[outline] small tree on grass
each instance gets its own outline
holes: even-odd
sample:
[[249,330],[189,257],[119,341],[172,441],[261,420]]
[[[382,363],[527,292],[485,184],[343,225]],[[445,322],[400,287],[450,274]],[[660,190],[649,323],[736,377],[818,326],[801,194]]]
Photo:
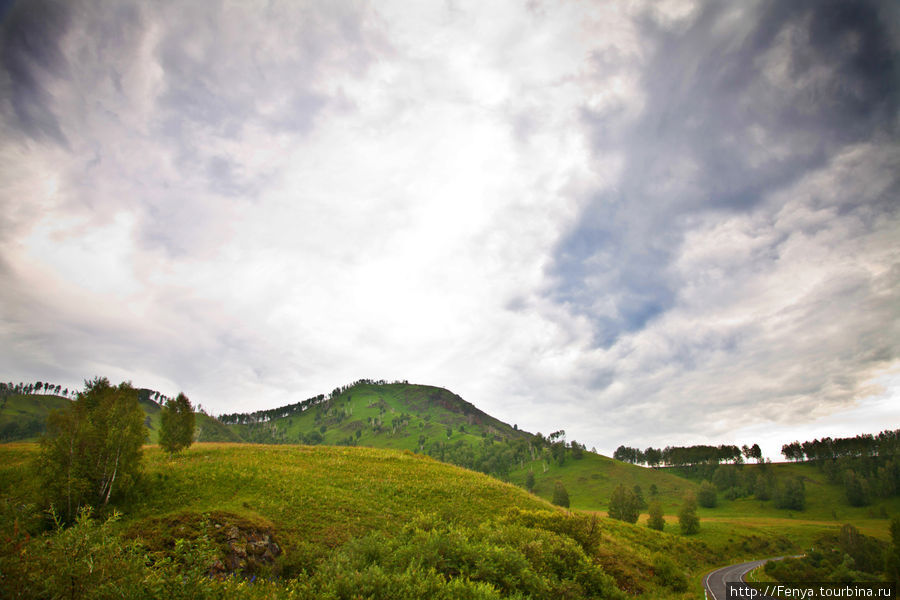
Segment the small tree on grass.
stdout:
[[563,484],[558,480],[555,485],[552,501],[553,504],[562,507],[569,508],[570,502],[568,494]]
[[135,482],[141,467],[142,446],[147,436],[143,412],[139,405],[137,391],[127,382],[113,388],[105,377],[85,382],[85,388],[68,408],[50,413],[47,420],[47,432],[40,442],[40,451],[37,462],[44,499],[66,521],[73,520],[80,507],[88,505],[98,507],[107,504]]
[[643,496],[642,490],[640,485],[634,484],[633,489],[634,494],[639,510],[647,509],[647,504]]
[[790,477],[779,485],[776,490],[774,497],[774,501],[777,508],[781,508],[795,510],[803,510],[805,506],[805,489],[802,478],[797,477]]
[[608,512],[608,517],[632,523],[635,523],[639,517],[640,507],[639,502],[633,491],[628,489],[620,483],[614,490],[610,498]]
[[652,501],[649,506],[649,510],[648,527],[658,531],[663,531],[665,526],[665,522],[661,503],[658,501]]
[[701,485],[698,494],[698,501],[700,505],[706,508],[714,508],[717,504],[717,487],[708,481],[701,482]]
[[529,492],[533,492],[535,485],[535,477],[533,471],[529,470],[526,477],[525,485]]
[[697,506],[697,502],[696,497],[692,494],[688,494],[685,498],[681,509],[679,513],[679,523],[682,534],[687,535],[692,535],[698,533],[700,528],[699,520],[696,514]]
[[161,421],[159,439],[159,445],[171,455],[189,447],[192,443],[195,429],[195,416],[190,401],[182,392],[175,399],[166,401],[161,413]]

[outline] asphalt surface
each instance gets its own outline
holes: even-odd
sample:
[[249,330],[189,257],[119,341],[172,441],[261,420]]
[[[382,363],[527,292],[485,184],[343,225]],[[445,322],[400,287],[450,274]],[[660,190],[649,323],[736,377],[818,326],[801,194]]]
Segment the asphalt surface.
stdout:
[[704,588],[707,594],[708,600],[726,600],[726,582],[742,582],[745,574],[771,560],[778,560],[785,557],[777,557],[736,564],[724,567],[711,572],[704,578]]

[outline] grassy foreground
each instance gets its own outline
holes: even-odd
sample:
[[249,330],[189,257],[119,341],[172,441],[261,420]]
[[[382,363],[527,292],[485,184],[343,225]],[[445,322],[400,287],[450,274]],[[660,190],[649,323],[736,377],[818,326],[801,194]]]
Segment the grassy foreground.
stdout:
[[[62,531],[41,533],[31,461],[37,451],[37,444],[0,445],[0,515],[5,543],[0,561],[0,581],[11,596],[28,595],[28,587],[14,587],[22,579],[39,591],[32,596],[53,596],[66,579],[90,561],[87,578],[108,577],[85,586],[80,597],[101,597],[111,580],[122,597],[153,592],[179,597],[227,597],[370,598],[425,597],[520,598],[595,597],[698,598],[686,585],[691,578],[723,558],[701,542],[586,514],[565,512],[513,485],[410,452],[369,448],[199,444],[172,460],[154,446],[145,447],[143,483],[121,502],[122,517],[112,523],[84,522]],[[221,531],[243,529],[269,534],[283,552],[272,563],[245,577],[210,578],[211,565],[225,561]]]

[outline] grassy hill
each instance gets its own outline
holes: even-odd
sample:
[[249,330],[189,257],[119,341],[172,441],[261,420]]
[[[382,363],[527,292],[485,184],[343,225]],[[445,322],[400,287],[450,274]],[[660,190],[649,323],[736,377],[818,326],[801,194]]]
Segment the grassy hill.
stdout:
[[0,440],[25,439],[36,439],[44,429],[46,418],[51,411],[68,406],[69,400],[60,396],[36,394],[9,394],[0,397]]
[[[351,445],[412,450],[495,475],[524,487],[527,471],[533,471],[536,481],[535,494],[550,500],[556,480],[562,481],[569,492],[573,508],[603,510],[615,484],[641,485],[646,495],[654,484],[665,506],[674,510],[686,490],[694,490],[698,484],[678,476],[617,461],[586,451],[577,459],[570,454],[561,465],[550,453],[547,441],[492,417],[446,389],[405,383],[363,383],[351,386],[291,414],[268,419],[264,413],[224,416],[225,421],[243,420],[248,422],[227,425],[244,440],[259,443],[317,443],[335,445]],[[479,462],[479,453],[501,456],[508,464],[509,470],[489,469],[497,463]]]
[[[349,445],[408,450],[484,472],[524,488],[529,471],[535,475],[534,495],[549,501],[557,481],[567,488],[572,508],[605,513],[613,489],[620,483],[631,489],[639,485],[646,501],[660,500],[667,515],[674,519],[685,493],[697,491],[701,478],[679,469],[652,469],[621,462],[589,452],[567,452],[561,463],[547,439],[540,438],[497,420],[446,389],[431,386],[363,381],[305,402],[268,411],[225,416],[235,423],[227,425],[202,413],[197,413],[197,432],[199,441]],[[870,506],[851,507],[840,486],[827,481],[822,472],[809,464],[749,465],[734,467],[751,474],[767,467],[779,482],[795,476],[805,481],[807,502],[803,512],[776,508],[772,500],[762,501],[747,497],[729,500],[720,492],[717,508],[700,508],[699,514],[706,524],[699,538],[719,548],[745,545],[748,536],[757,535],[780,544],[783,533],[800,545],[822,530],[832,530],[849,521],[865,533],[886,539],[888,516],[900,513],[900,498],[878,499]],[[43,395],[8,396],[0,415],[0,428],[9,422],[32,423],[69,401],[63,397]],[[140,403],[147,416],[150,443],[157,442],[160,409],[149,390],[140,390]]]
[[297,443],[313,437],[318,442],[329,445],[355,445],[412,450],[420,450],[437,441],[448,443],[462,442],[472,446],[481,444],[486,437],[497,439],[528,438],[527,434],[485,413],[449,390],[431,386],[402,383],[367,383],[356,383],[312,402],[306,407],[283,407],[275,410],[287,415],[269,419],[266,411],[221,417],[226,422],[242,420],[247,422],[230,425],[244,440],[262,443]]
[[[61,396],[34,394],[13,394],[4,396],[0,403],[0,441],[35,441],[43,433],[47,417],[51,411],[67,408],[72,400]],[[196,439],[202,442],[241,442],[239,435],[214,418],[202,413],[196,413]],[[151,390],[139,389],[138,394],[139,404],[146,414],[145,423],[148,428],[148,443],[155,444],[158,440],[161,406],[151,399]]]
[[[607,508],[610,496],[617,485],[622,484],[631,489],[639,485],[646,501],[659,500],[666,512],[675,513],[686,492],[696,492],[698,483],[663,470],[650,469],[622,462],[586,451],[581,459],[568,458],[562,465],[544,458],[524,463],[510,474],[510,481],[524,487],[528,471],[533,472],[535,477],[534,493],[545,498],[551,499],[556,481],[562,482],[569,495],[572,508],[604,512]],[[650,492],[655,485],[656,495]]]
[[[76,526],[75,533],[97,545],[90,568],[103,573],[103,544],[121,546],[139,542],[143,556],[171,556],[165,561],[145,558],[131,567],[127,557],[117,555],[118,572],[127,574],[132,567],[141,573],[122,585],[142,585],[185,559],[179,552],[190,547],[194,561],[203,556],[203,541],[210,541],[220,563],[227,563],[242,552],[248,561],[254,542],[265,532],[267,545],[281,549],[278,558],[260,572],[276,578],[253,586],[231,578],[216,584],[181,573],[174,590],[186,594],[194,584],[218,589],[214,597],[287,597],[289,590],[302,588],[323,595],[343,580],[353,582],[345,598],[379,585],[388,586],[369,597],[401,597],[413,581],[435,586],[435,591],[411,597],[500,597],[522,593],[537,597],[609,597],[682,598],[688,580],[724,558],[697,541],[611,520],[568,513],[515,486],[413,453],[387,449],[235,444],[197,444],[174,461],[152,446],[146,450],[143,483],[120,507],[125,513],[95,540],[88,525]],[[54,567],[51,558],[66,549],[64,532],[31,541],[21,539],[22,524],[37,523],[34,482],[28,466],[38,447],[34,444],[6,444],[0,449],[0,522],[21,553],[2,558],[8,573],[41,572],[42,581],[54,581],[55,569],[78,570],[71,557],[66,565]]]

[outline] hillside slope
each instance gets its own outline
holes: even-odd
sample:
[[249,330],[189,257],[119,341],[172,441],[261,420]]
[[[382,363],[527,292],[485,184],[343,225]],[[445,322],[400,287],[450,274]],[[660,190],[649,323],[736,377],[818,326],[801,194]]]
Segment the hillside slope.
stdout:
[[501,439],[528,438],[527,434],[485,413],[449,390],[432,386],[403,383],[382,383],[365,381],[334,390],[329,396],[321,395],[304,402],[271,410],[219,416],[222,421],[229,424],[244,440],[262,443],[298,443],[312,441],[329,445],[356,445],[413,450],[420,450],[435,442],[463,442],[469,445],[481,444],[484,438]]
[[648,499],[653,485],[666,509],[674,512],[685,491],[697,489],[696,483],[674,475],[613,460],[566,444],[563,436],[557,441],[520,430],[489,415],[450,391],[442,388],[404,383],[359,382],[334,391],[329,397],[322,395],[294,405],[253,413],[224,415],[219,417],[244,440],[256,443],[295,443],[362,446],[403,449],[426,454],[441,460],[490,474],[524,487],[528,470],[535,475],[535,495],[550,500],[556,481],[562,481],[569,493],[573,508],[602,510],[615,486],[621,482],[629,487],[640,485]]
[[601,511],[607,510],[610,496],[617,485],[621,484],[632,490],[638,485],[646,502],[658,499],[667,513],[676,513],[686,492],[696,492],[698,483],[666,471],[641,467],[619,461],[591,452],[585,452],[581,459],[567,458],[563,464],[543,458],[524,463],[510,474],[510,481],[524,487],[528,471],[534,473],[535,484],[534,493],[545,498],[551,499],[556,481],[562,482],[568,492],[572,508]]
[[7,394],[0,397],[0,441],[10,441],[22,439],[36,439],[44,430],[47,415],[53,410],[64,408],[69,404],[70,400],[61,396],[36,394]]
[[[0,442],[25,441],[35,441],[45,430],[47,417],[51,411],[65,409],[72,401],[64,396],[33,394],[14,394],[5,396],[0,403]],[[241,442],[240,436],[217,420],[203,413],[196,413],[196,426],[195,435],[198,442]],[[158,442],[161,406],[151,398],[151,390],[138,389],[138,402],[145,414],[145,424],[148,429],[148,443],[154,444]]]
[[[447,580],[487,582],[489,594],[468,597],[501,597],[544,588],[539,597],[620,597],[613,587],[648,598],[681,597],[688,580],[724,557],[714,554],[703,543],[614,521],[576,515],[558,509],[513,485],[409,452],[367,448],[198,444],[173,461],[157,448],[146,449],[144,484],[122,508],[118,533],[163,553],[176,548],[175,537],[216,536],[216,532],[252,528],[268,532],[283,551],[274,572],[284,577],[300,577],[305,585],[331,585],[326,581],[314,582],[319,573],[330,581],[336,568],[342,577],[360,577],[372,568],[380,579],[434,570]],[[38,449],[35,444],[8,444],[0,450],[0,507],[27,506],[35,490],[27,465]]]

